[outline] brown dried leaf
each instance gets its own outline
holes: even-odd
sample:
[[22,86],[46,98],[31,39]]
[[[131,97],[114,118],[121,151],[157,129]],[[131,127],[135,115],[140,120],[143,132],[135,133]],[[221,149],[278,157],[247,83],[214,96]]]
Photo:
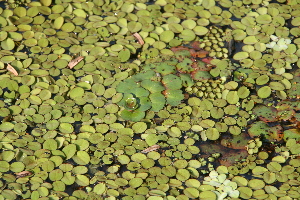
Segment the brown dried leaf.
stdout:
[[153,151],[154,151],[160,148],[160,145],[153,145],[147,148],[140,152],[144,153],[147,153]]
[[176,46],[178,47],[173,47],[172,46],[171,51],[175,52],[174,53],[178,51],[189,50],[189,48],[188,47],[180,46]]
[[72,60],[68,63],[68,67],[71,69],[77,65],[80,61],[84,59],[84,57],[82,56],[80,56]]
[[32,175],[32,173],[28,171],[21,171],[23,172],[16,173],[16,178],[22,178],[23,177]]
[[18,72],[9,64],[7,64],[7,70],[14,74],[16,76],[18,76]]
[[144,40],[142,38],[138,33],[134,33],[133,36],[138,40],[139,44],[143,45],[144,44]]

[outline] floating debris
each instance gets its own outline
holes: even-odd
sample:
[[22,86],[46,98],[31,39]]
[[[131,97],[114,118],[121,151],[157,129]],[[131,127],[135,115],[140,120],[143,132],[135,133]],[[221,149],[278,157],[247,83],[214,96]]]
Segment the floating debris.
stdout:
[[11,72],[16,76],[18,76],[18,72],[9,64],[7,64],[7,70]]
[[75,67],[80,61],[84,59],[84,57],[82,56],[80,56],[72,60],[68,63],[68,67],[71,69]]
[[144,43],[144,41],[140,35],[141,34],[135,33],[132,35],[138,40],[139,44],[143,45]]
[[153,145],[147,148],[140,152],[144,153],[148,153],[152,151],[154,151],[160,148],[160,145]]
[[21,171],[23,172],[16,173],[16,178],[20,178],[32,175],[32,173],[28,171]]

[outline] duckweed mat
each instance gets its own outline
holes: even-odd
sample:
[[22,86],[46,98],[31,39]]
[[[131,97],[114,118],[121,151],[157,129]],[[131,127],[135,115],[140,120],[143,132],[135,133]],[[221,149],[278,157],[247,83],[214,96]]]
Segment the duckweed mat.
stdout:
[[178,200],[199,199],[203,200],[242,199],[276,199],[281,200],[300,199],[300,95],[300,49],[300,0],[190,0],[186,1],[166,0],[149,1],[143,0],[95,0],[91,1],[75,0],[7,0],[0,3],[0,199],[65,200],[85,199],[114,200]]

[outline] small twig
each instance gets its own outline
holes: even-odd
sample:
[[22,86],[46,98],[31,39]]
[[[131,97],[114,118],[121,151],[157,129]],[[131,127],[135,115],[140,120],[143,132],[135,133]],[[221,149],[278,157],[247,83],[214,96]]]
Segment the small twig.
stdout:
[[144,153],[147,153],[153,151],[154,151],[160,148],[160,145],[153,145],[147,148],[140,152]]
[[134,33],[133,36],[138,40],[139,44],[143,45],[144,44],[144,40],[142,38],[139,33]]
[[14,74],[16,76],[18,76],[18,72],[9,64],[7,64],[7,70]]
[[80,56],[72,60],[68,63],[68,67],[71,69],[77,65],[80,61],[84,59],[84,57],[82,56]]

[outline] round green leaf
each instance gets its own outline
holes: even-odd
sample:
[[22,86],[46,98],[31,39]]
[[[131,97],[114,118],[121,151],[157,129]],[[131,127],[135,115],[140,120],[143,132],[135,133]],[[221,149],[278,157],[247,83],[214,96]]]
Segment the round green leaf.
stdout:
[[78,151],[75,156],[72,157],[75,162],[80,165],[87,165],[90,161],[90,157],[88,153],[84,151]]
[[215,128],[208,128],[205,133],[207,138],[211,140],[216,140],[218,139],[220,135],[219,131]]
[[271,88],[268,86],[263,86],[265,87],[261,87],[257,92],[257,95],[261,98],[266,98],[270,96],[271,94]]

